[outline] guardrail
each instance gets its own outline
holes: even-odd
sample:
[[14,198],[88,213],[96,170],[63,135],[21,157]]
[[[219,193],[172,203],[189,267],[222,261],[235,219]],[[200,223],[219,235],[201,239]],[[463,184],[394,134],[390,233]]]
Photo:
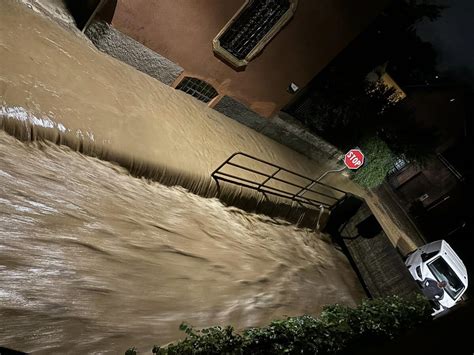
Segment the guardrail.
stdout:
[[233,154],[216,169],[212,172],[211,176],[220,188],[219,181],[235,184],[244,187],[260,192],[267,198],[271,195],[297,202],[303,207],[307,207],[331,209],[347,196],[347,193],[344,191],[316,180],[297,173],[285,168],[241,152],[238,152]]

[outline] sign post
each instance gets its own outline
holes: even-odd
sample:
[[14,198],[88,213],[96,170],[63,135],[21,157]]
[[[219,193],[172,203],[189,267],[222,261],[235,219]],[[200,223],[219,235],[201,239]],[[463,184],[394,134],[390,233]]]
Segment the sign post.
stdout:
[[345,154],[344,159],[344,163],[346,167],[352,170],[356,170],[360,168],[364,163],[365,159],[364,155],[360,149],[351,149]]
[[[352,170],[356,170],[360,168],[364,163],[365,159],[364,155],[361,150],[356,148],[351,150],[345,154],[344,158],[344,162],[345,166],[335,170],[331,170],[327,171],[323,174],[316,180],[317,182],[321,181],[324,177],[330,173],[342,172],[346,167]],[[322,204],[320,207],[320,211],[316,227],[318,231],[320,228],[320,220],[322,215],[324,211],[324,207]],[[307,188],[311,188],[316,182],[312,182]],[[296,195],[298,195],[302,192],[301,192]]]

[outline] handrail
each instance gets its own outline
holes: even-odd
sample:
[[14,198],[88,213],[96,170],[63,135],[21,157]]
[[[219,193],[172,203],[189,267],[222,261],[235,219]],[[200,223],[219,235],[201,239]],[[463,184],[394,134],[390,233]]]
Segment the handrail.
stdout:
[[322,195],[328,198],[337,200],[339,198],[310,189],[311,185],[313,185],[313,180],[309,185],[303,186],[275,177],[277,173],[283,170],[279,168],[272,175],[257,171],[253,169],[244,167],[244,166],[234,163],[229,162],[226,164],[240,168],[244,170],[258,174],[268,178],[258,186],[262,186],[270,180],[275,180],[287,184],[291,186],[300,188],[301,190],[294,196],[301,196],[301,192],[306,192],[307,191]]
[[[211,173],[211,176],[216,182],[219,188],[219,181],[222,181],[234,184],[261,192],[267,198],[266,194],[277,196],[297,202],[303,205],[307,205],[318,208],[324,208],[331,209],[347,196],[346,192],[342,190],[305,176],[280,166],[242,152],[236,152],[230,156]],[[254,167],[247,166],[232,161],[236,156],[241,156],[251,161],[255,161],[267,166],[275,169],[273,172],[269,173],[258,170]],[[281,172],[286,172],[292,177],[306,180],[309,182],[303,186],[296,182],[281,178],[276,176]],[[290,191],[280,186],[276,187],[268,185],[272,180],[294,188],[299,188],[298,192]],[[248,176],[243,177],[241,172],[249,172],[265,178],[263,181],[250,180]],[[232,174],[228,172],[224,172],[226,166],[230,166],[239,170],[239,175]],[[303,196],[307,193],[316,194],[319,198]],[[320,187],[323,188],[324,192],[316,190]]]

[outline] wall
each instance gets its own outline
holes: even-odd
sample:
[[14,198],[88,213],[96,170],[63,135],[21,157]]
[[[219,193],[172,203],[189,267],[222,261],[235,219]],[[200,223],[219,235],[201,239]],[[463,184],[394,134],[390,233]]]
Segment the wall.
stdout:
[[372,297],[380,297],[392,295],[407,296],[419,290],[418,286],[409,273],[401,257],[383,230],[380,230],[375,236],[365,237],[360,231],[360,223],[369,218],[374,218],[372,212],[364,202],[355,215],[345,224],[340,233],[350,253]]
[[400,198],[407,207],[416,199],[425,194],[430,195],[423,203],[426,207],[440,198],[454,188],[458,182],[456,178],[442,162],[437,158],[431,158],[422,169],[416,165],[412,164],[399,173],[388,178],[390,185],[397,191]]
[[[436,152],[443,153],[456,142],[461,143],[467,133],[466,128],[469,118],[467,93],[463,87],[447,85],[407,87],[407,102],[415,108],[416,120],[422,126],[429,127],[433,129],[437,135],[438,141]],[[428,198],[423,201],[423,206],[429,210],[433,205],[437,205],[443,198],[450,198],[451,192],[460,182],[456,177],[438,157],[432,157],[422,166],[410,165],[400,172],[388,178],[389,183],[394,189],[401,204],[408,210],[413,202],[423,194],[427,194]],[[463,158],[458,158],[464,153],[457,148],[457,153],[453,158],[452,153],[450,159],[454,159],[457,166]]]
[[311,133],[298,121],[286,113],[281,112],[269,119],[267,119],[250,110],[243,104],[228,96],[224,96],[220,100],[214,107],[214,109],[253,129],[270,138],[298,152],[315,161],[325,161],[331,169],[339,168],[342,163],[341,157],[343,153],[335,147],[318,136]]
[[243,3],[243,0],[161,0],[157,1],[139,0],[118,0],[111,25],[184,68],[186,75],[195,76],[207,81],[216,87],[220,94],[233,97],[264,117],[269,117],[281,109],[292,97],[286,90],[290,82],[294,82],[302,88],[361,31],[383,8],[387,1],[365,0],[356,2],[349,0],[300,0],[294,17],[243,71],[237,71],[214,55],[212,48],[212,40]]
[[171,85],[184,70],[179,66],[124,34],[110,26],[105,22],[94,22],[87,28],[86,33],[88,37],[94,44],[97,48],[115,58],[120,60],[166,84]]
[[[389,182],[393,188],[397,201],[412,219],[427,241],[431,241],[441,239],[446,239],[459,229],[464,228],[464,222],[470,219],[465,213],[470,209],[468,198],[466,198],[466,184],[456,178],[444,164],[438,159],[434,158],[425,165],[422,170],[411,165],[397,175],[389,178]],[[422,202],[422,206],[417,207],[414,203],[423,193],[429,196]]]
[[385,229],[373,213],[366,201],[349,194],[345,200],[332,210],[324,231],[330,235],[348,257],[368,295],[374,297],[393,295],[408,295],[420,289],[409,273],[400,254],[405,248],[404,243],[401,238],[395,247],[388,237]]

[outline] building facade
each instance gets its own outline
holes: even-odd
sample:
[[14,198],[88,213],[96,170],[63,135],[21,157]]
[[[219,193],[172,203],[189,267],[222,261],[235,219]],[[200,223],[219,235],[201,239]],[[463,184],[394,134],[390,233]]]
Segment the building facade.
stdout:
[[[356,2],[348,0],[204,0],[190,1],[186,0],[109,0],[101,12],[101,17],[111,24],[113,30],[135,41],[175,64],[181,70],[170,69],[178,74],[172,82],[167,83],[192,95],[216,109],[240,104],[264,118],[272,117],[291,101],[295,92],[302,88],[316,75],[383,10],[388,1],[364,0]],[[95,43],[100,49],[103,38],[96,39]],[[103,50],[111,49],[102,44]],[[219,102],[224,99],[223,105],[219,106]]]
[[416,110],[416,117],[419,124],[429,126],[437,130],[439,143],[432,158],[422,166],[400,159],[388,176],[387,180],[399,202],[419,227],[427,240],[445,239],[455,244],[463,239],[472,239],[465,236],[467,230],[472,228],[469,216],[469,192],[472,180],[472,160],[470,152],[472,146],[471,113],[469,109],[469,90],[461,86],[441,85],[430,86],[406,87],[408,98]]

